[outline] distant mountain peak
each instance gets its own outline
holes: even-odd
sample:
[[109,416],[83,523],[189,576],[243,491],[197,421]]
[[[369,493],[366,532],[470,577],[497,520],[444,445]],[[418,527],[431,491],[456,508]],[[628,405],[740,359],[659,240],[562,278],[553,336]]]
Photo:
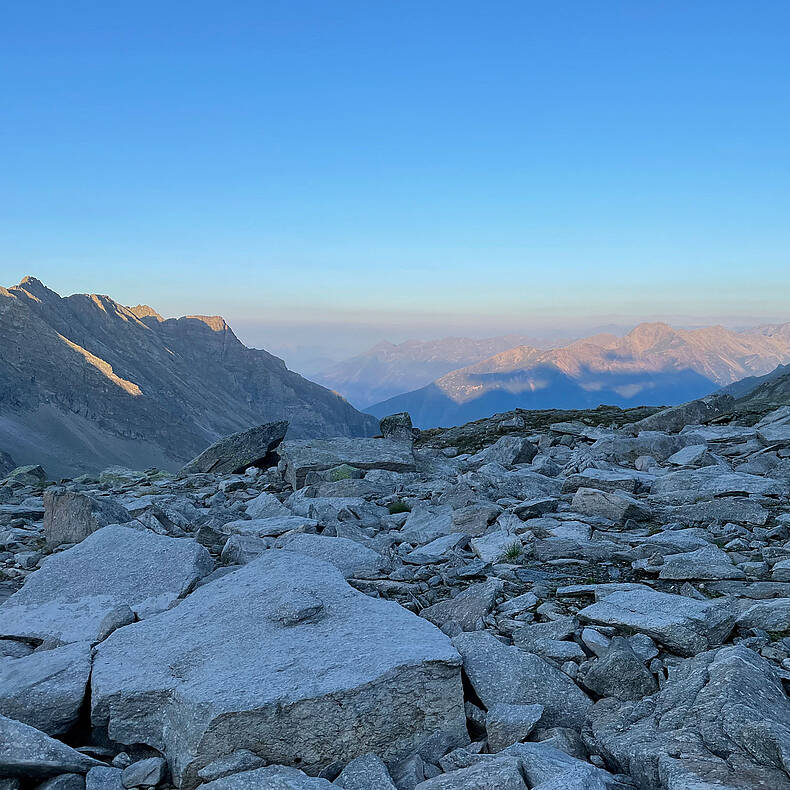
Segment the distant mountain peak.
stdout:
[[268,422],[288,420],[290,434],[296,438],[372,435],[379,428],[376,419],[359,412],[339,396],[287,369],[282,361],[268,352],[243,346],[222,317],[199,315],[167,320],[145,305],[127,308],[105,295],[79,294],[62,297],[31,276],[15,287],[0,290],[0,446],[20,463],[41,463],[52,477],[85,472],[95,473],[108,466],[177,468],[221,436]]

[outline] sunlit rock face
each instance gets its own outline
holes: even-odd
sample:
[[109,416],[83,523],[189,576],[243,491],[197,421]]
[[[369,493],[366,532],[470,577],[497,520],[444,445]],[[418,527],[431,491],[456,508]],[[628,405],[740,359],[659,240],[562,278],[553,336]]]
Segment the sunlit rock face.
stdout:
[[267,422],[288,419],[292,437],[373,435],[377,422],[355,410],[344,399],[288,370],[282,360],[264,351],[244,347],[221,317],[191,316],[166,320],[148,306],[124,307],[107,296],[79,294],[63,298],[33,278],[26,278],[17,286],[0,291],[0,447],[19,463],[40,462],[52,477],[99,471],[109,465],[177,468],[221,436]]

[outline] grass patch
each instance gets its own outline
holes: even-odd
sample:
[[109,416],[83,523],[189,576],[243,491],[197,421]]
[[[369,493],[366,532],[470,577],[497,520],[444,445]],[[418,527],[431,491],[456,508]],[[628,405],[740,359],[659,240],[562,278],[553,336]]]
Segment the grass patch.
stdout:
[[401,513],[410,512],[412,507],[407,503],[401,500],[399,500],[389,505],[388,509],[390,514],[393,515]]
[[516,541],[507,547],[504,556],[504,558],[510,561],[514,561],[519,559],[523,553],[523,548],[520,542]]

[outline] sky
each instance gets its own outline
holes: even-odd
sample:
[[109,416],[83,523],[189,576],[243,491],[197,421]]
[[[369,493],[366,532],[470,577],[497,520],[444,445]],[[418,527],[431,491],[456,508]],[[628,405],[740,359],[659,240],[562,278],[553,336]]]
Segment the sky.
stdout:
[[284,2],[46,2],[5,4],[0,34],[0,284],[11,285],[31,273],[61,293],[104,292],[126,304],[149,303],[164,314],[222,313],[249,342],[281,350],[289,344],[334,357],[380,340],[573,328],[667,316],[688,322],[789,320],[790,309],[790,3],[755,0],[521,2],[296,0]]

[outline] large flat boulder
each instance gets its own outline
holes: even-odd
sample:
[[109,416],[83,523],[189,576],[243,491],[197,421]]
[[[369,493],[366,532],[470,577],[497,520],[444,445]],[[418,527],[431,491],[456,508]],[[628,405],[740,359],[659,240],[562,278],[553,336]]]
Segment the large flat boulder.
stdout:
[[308,472],[327,470],[338,466],[345,465],[364,470],[378,469],[399,472],[410,472],[416,469],[412,445],[410,441],[387,439],[338,437],[330,439],[291,440],[282,443],[278,451],[281,458],[285,465],[285,478],[295,490],[303,487]]
[[225,436],[210,446],[181,469],[181,474],[208,473],[223,475],[239,473],[251,466],[270,466],[277,463],[273,453],[284,438],[288,427],[288,421],[278,421],[257,426],[244,431]]
[[617,591],[599,601],[579,611],[578,616],[587,622],[630,629],[650,636],[677,654],[688,656],[720,645],[732,630],[737,616],[724,601],[704,601],[651,590]]
[[121,505],[110,497],[93,497],[77,492],[51,489],[44,492],[43,501],[45,509],[44,520],[44,529],[47,546],[53,548],[63,544],[78,543],[106,525],[128,523],[132,518],[131,514]]
[[19,777],[25,779],[41,779],[66,773],[86,773],[90,768],[103,765],[98,761],[77,751],[31,726],[0,714],[0,777]]
[[636,778],[640,786],[668,790],[679,788],[720,788],[726,790],[790,790],[790,704],[779,677],[771,664],[752,650],[739,645],[705,652],[674,667],[660,693],[640,701],[621,702],[611,698],[599,701],[589,712],[589,730],[599,752],[611,766]]
[[350,587],[331,564],[289,551],[272,550],[242,568],[196,590],[174,609],[117,631],[98,647],[92,677],[92,719],[95,726],[107,729],[110,739],[123,744],[145,743],[167,754],[175,784],[190,790],[198,783],[198,771],[209,763],[243,748],[256,753],[269,763],[295,765],[312,775],[330,764],[374,752],[391,762],[416,751],[435,761],[446,749],[467,742],[459,655],[445,636],[434,626],[392,602],[366,596]]
[[787,496],[789,488],[786,482],[751,474],[731,471],[725,467],[711,466],[692,470],[685,469],[672,472],[657,478],[651,488],[651,495],[659,498],[666,504],[686,504],[696,501],[713,497],[745,495],[756,495],[782,497]]
[[168,608],[193,587],[196,581],[212,571],[213,563],[207,551],[194,540],[173,538],[112,524],[97,531],[75,546],[47,558],[40,569],[29,576],[24,586],[0,605],[0,636],[63,643],[82,641],[94,642],[100,637],[109,617],[128,606],[138,617],[145,617]]
[[86,642],[76,642],[55,649],[39,651],[17,658],[0,658],[0,714],[25,723],[53,736],[60,735],[68,731],[77,721],[84,698],[91,669],[91,645]]

